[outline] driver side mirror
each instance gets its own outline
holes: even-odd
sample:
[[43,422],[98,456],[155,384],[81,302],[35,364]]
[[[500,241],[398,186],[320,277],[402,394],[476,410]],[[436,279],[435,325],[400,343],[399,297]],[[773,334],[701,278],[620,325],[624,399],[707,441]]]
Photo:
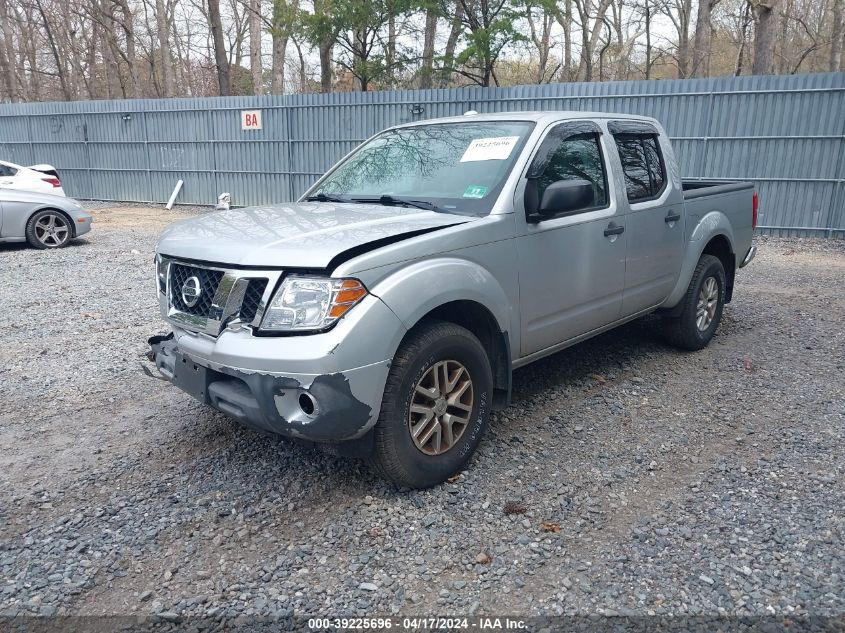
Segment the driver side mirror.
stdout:
[[526,208],[529,209],[528,222],[536,223],[552,217],[564,215],[593,206],[595,197],[593,185],[589,181],[581,179],[570,179],[553,182],[546,188],[540,201],[535,210],[531,210],[529,204],[529,198],[536,201],[536,179],[532,179],[526,191]]

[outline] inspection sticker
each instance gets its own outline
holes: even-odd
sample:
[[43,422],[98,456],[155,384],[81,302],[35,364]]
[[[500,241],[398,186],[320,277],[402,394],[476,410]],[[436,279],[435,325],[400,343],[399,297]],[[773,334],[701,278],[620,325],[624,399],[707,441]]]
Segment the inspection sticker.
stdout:
[[475,139],[471,142],[461,158],[459,162],[470,162],[492,160],[504,160],[508,158],[519,139],[519,136],[508,136],[504,137],[495,137]]
[[488,191],[488,187],[485,186],[469,185],[465,191],[462,197],[467,198],[482,198],[486,195]]

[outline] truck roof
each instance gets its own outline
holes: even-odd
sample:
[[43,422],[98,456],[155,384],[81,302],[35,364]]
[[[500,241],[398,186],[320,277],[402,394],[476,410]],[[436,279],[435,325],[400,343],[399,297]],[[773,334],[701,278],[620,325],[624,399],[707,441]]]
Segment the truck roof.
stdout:
[[393,126],[394,128],[441,123],[449,123],[473,121],[529,121],[539,123],[552,123],[557,121],[577,119],[620,119],[644,121],[656,124],[656,119],[645,116],[617,113],[578,111],[522,111],[487,113],[467,114],[456,116],[424,120]]

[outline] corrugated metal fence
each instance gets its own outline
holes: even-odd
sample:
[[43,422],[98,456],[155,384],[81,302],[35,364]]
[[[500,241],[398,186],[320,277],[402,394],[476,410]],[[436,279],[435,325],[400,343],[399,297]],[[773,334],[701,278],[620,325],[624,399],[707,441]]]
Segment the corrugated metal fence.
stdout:
[[[750,179],[757,183],[761,196],[762,224],[781,234],[821,235],[845,231],[845,73],[810,75],[543,85],[492,89],[472,88],[437,90],[190,99],[114,101],[0,105],[0,158],[23,164],[48,163],[58,166],[69,194],[84,199],[165,202],[178,179],[185,180],[179,203],[213,204],[219,192],[231,192],[233,204],[248,205],[293,199],[338,159],[370,135],[390,125],[462,113],[473,108],[480,112],[524,110],[592,110],[652,115],[661,120],[673,140],[684,177],[716,179]],[[241,127],[241,109],[261,109],[262,130],[243,131]]]

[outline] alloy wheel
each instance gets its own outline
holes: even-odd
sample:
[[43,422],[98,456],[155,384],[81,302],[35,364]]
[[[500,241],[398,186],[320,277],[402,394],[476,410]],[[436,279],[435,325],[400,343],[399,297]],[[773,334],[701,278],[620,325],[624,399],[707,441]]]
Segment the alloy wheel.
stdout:
[[713,277],[708,277],[702,285],[699,294],[696,311],[696,324],[699,330],[703,332],[709,328],[714,318],[718,306],[719,296],[719,288],[717,280]]
[[456,360],[442,360],[431,366],[423,375],[415,386],[410,408],[408,426],[415,445],[422,452],[428,455],[441,455],[455,446],[469,425],[474,396],[472,379],[466,367]]
[[53,213],[43,216],[37,220],[34,226],[36,238],[44,245],[50,247],[59,247],[69,239],[70,231],[67,220],[62,216]]

